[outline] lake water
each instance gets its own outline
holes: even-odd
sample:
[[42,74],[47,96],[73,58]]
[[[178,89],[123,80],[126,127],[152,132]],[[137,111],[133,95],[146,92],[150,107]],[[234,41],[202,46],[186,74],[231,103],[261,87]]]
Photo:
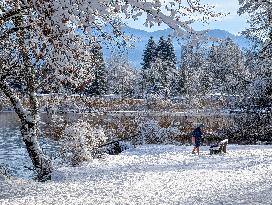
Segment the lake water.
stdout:
[[[21,138],[20,127],[20,122],[17,116],[14,112],[0,112],[0,165],[6,166],[10,172],[11,175],[24,178],[29,178],[33,177],[33,172],[28,168],[32,168],[32,164],[27,152],[24,144]],[[47,139],[41,139],[40,144],[42,148],[47,154],[52,156],[55,150],[54,142],[50,141]]]

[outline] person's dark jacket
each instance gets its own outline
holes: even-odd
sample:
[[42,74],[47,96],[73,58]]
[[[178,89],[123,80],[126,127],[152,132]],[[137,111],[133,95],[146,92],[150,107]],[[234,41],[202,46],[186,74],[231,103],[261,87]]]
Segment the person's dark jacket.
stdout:
[[192,134],[195,138],[195,142],[199,142],[199,144],[202,140],[202,132],[200,128],[201,127],[197,127],[193,132]]

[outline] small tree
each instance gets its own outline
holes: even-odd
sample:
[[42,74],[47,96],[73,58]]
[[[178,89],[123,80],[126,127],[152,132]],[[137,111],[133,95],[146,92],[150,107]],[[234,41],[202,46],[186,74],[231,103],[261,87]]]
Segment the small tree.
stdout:
[[91,51],[92,56],[92,61],[94,69],[93,74],[94,72],[94,76],[92,80],[89,85],[86,85],[85,90],[86,93],[93,96],[100,96],[104,94],[106,94],[108,88],[107,83],[107,75],[106,66],[104,62],[102,48],[99,44],[94,44],[93,48]]
[[108,72],[107,80],[108,88],[108,93],[112,94],[117,94],[121,96],[122,98],[125,97],[133,96],[134,93],[135,81],[137,77],[137,73],[129,63],[126,58],[122,55],[118,55],[114,54],[109,60],[107,63],[107,74]]

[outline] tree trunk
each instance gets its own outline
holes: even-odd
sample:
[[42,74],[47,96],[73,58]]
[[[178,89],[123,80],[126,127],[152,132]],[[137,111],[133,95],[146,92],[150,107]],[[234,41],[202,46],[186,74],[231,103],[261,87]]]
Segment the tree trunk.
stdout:
[[39,145],[37,138],[37,130],[38,130],[36,125],[32,123],[23,122],[21,128],[21,130],[22,138],[26,146],[27,151],[32,161],[33,166],[34,166],[37,173],[37,178],[39,181],[43,181],[50,180],[51,178],[52,168],[52,164],[50,158],[44,155]]
[[27,151],[32,161],[34,167],[37,173],[37,177],[39,181],[43,181],[47,180],[51,178],[52,168],[52,164],[50,158],[44,155],[39,145],[37,137],[38,135],[38,116],[36,112],[30,112],[24,109],[21,103],[19,98],[15,94],[15,93],[8,84],[4,81],[0,81],[0,88],[9,99],[13,106],[22,124],[21,129],[22,138],[26,146]]

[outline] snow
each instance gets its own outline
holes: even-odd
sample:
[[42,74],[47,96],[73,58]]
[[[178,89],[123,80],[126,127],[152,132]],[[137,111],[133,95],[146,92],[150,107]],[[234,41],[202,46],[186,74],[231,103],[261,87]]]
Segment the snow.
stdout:
[[272,180],[271,176],[272,170],[272,146],[268,145],[228,145],[227,150],[227,154],[221,155],[208,155],[208,147],[202,146],[200,156],[190,154],[192,147],[188,146],[160,145],[144,145],[133,149],[127,150],[119,155],[107,156],[101,159],[96,159],[79,167],[60,167],[55,169],[52,181],[41,183],[29,180],[18,179],[14,179],[3,181],[0,185],[0,205],[37,204],[190,204],[271,204],[272,198]]
[[[181,112],[163,111],[149,111],[151,110],[138,111],[140,110],[134,111],[121,110],[115,111],[108,111],[107,114],[113,116],[154,116],[152,117],[161,116],[169,116],[173,117],[194,116],[194,117],[201,116],[216,116],[220,115],[223,116],[227,116],[231,115],[230,110],[223,109],[219,110],[199,109],[189,109],[191,110],[179,111]],[[94,112],[92,113],[96,113],[98,112]]]

